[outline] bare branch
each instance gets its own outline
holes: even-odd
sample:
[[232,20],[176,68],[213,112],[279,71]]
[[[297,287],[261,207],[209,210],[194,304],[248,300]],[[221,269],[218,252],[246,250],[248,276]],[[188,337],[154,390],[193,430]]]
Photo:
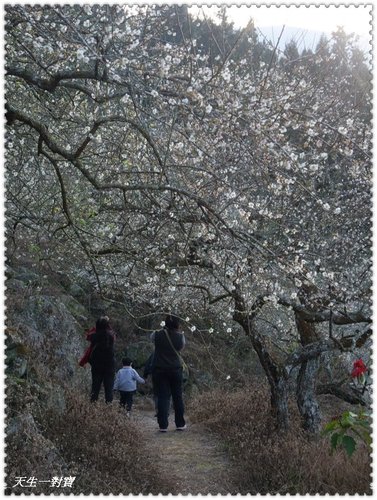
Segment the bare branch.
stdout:
[[344,337],[339,339],[335,343],[332,339],[312,343],[305,346],[290,354],[286,360],[285,365],[288,371],[306,361],[317,358],[321,354],[325,352],[342,349],[344,351],[362,347],[372,335],[372,330],[370,328],[364,332],[356,334],[353,336]]
[[334,396],[338,398],[351,404],[359,404],[365,407],[366,403],[360,394],[355,392],[351,392],[341,387],[341,385],[336,383],[328,383],[326,384],[319,384],[316,389],[316,394],[320,395],[329,394]]

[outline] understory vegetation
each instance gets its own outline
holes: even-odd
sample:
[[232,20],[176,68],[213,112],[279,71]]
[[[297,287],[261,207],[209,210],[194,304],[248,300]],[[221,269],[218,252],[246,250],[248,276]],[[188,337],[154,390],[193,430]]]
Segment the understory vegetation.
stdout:
[[291,408],[294,418],[289,432],[282,434],[276,432],[270,411],[268,388],[255,382],[247,388],[233,392],[218,390],[204,393],[190,405],[190,416],[194,422],[204,424],[208,430],[220,437],[226,444],[233,459],[237,465],[239,490],[240,494],[342,494],[371,494],[371,458],[366,446],[359,446],[354,455],[350,459],[343,450],[332,453],[327,440],[322,438],[308,439],[300,425],[298,412]]
[[[88,398],[76,391],[71,391],[66,394],[66,408],[61,413],[56,407],[46,411],[41,408],[38,415],[38,427],[43,433],[43,440],[51,444],[50,450],[44,446],[42,451],[38,446],[41,442],[23,434],[16,434],[6,441],[10,451],[8,461],[8,474],[13,478],[21,475],[27,477],[37,477],[42,480],[48,480],[53,477],[72,476],[77,478],[68,492],[76,494],[165,494],[174,491],[174,485],[169,483],[169,479],[161,476],[157,473],[156,464],[152,461],[148,448],[148,444],[137,425],[127,418],[117,405],[107,405],[103,403],[89,404]],[[38,484],[38,488],[32,487],[23,487],[22,493],[51,493],[51,486]],[[46,460],[49,452],[53,461]],[[62,488],[53,492],[65,492]],[[20,493],[21,487],[15,492]]]
[[81,394],[72,393],[68,396],[66,411],[62,414],[44,414],[43,418],[47,425],[46,434],[53,440],[64,457],[70,465],[69,470],[78,471],[80,482],[80,493],[89,494],[167,494],[174,491],[174,485],[169,483],[168,478],[161,478],[148,450],[148,443],[143,435],[143,429],[129,419],[125,418],[124,409],[122,412],[117,404],[110,405],[100,402],[93,405],[88,405],[88,398]]

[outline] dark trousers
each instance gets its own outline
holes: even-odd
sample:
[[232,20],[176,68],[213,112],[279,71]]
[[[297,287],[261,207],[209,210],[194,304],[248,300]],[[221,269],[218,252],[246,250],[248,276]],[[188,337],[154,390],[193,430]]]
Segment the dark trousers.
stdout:
[[167,429],[168,425],[168,418],[170,402],[170,397],[172,397],[175,416],[175,423],[177,427],[182,427],[185,425],[184,414],[184,408],[182,392],[182,368],[169,370],[166,370],[155,368],[152,375],[158,398],[158,414],[157,419],[160,429]]
[[103,382],[105,394],[105,399],[106,403],[111,403],[113,399],[114,372],[114,370],[112,369],[102,367],[91,366],[92,376],[91,401],[93,402],[98,400],[100,390]]
[[128,411],[131,411],[133,402],[133,396],[135,392],[136,391],[120,391],[120,405]]
[[[154,394],[153,398],[156,416],[158,415],[158,397],[157,393],[155,394]],[[168,415],[170,412],[170,398],[169,400]]]

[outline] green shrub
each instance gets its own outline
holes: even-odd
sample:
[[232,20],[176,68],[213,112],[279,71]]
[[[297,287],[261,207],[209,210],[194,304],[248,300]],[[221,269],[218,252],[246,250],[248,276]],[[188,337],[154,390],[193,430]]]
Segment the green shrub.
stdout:
[[333,418],[330,422],[325,425],[322,435],[326,436],[330,435],[330,439],[331,449],[334,450],[338,448],[341,448],[345,450],[349,456],[352,456],[356,449],[357,441],[361,441],[370,446],[372,441],[371,438],[371,434],[370,417],[363,409],[357,414],[348,410],[338,417]]

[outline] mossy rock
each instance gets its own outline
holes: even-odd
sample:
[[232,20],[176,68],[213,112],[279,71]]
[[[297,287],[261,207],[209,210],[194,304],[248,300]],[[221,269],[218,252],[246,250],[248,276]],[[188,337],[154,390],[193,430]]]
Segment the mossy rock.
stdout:
[[41,276],[36,273],[29,270],[23,269],[19,271],[21,272],[15,274],[14,279],[23,282],[27,284],[32,283],[39,282],[41,278],[39,277]]
[[8,279],[6,282],[7,289],[17,291],[21,291],[26,289],[27,287],[26,283],[23,281],[19,279]]
[[74,283],[69,287],[68,292],[71,295],[76,299],[80,300],[84,300],[87,298],[88,292],[86,291],[80,286]]
[[76,318],[80,319],[81,320],[87,320],[88,316],[88,312],[87,309],[74,298],[72,296],[66,295],[60,295],[59,299],[65,306],[70,313]]
[[51,409],[61,415],[66,411],[66,400],[65,395],[63,390],[55,387],[49,387],[49,391],[45,402],[46,408]]
[[6,371],[7,375],[11,374],[17,378],[25,378],[27,373],[27,363],[26,359],[20,357],[16,357],[10,358],[8,356],[6,363],[7,364]]
[[18,356],[27,356],[30,352],[30,348],[24,344],[17,344],[16,347],[16,351]]
[[10,375],[8,379],[7,377],[7,384],[8,386],[11,381],[13,384],[14,385],[23,386],[27,386],[28,382],[28,379],[26,378],[21,378],[14,376]]
[[6,353],[6,372],[8,375],[12,375],[18,378],[22,378],[26,376],[27,370],[27,361],[25,358],[29,351],[28,347],[24,344],[16,341],[12,336],[8,334],[7,340]]

